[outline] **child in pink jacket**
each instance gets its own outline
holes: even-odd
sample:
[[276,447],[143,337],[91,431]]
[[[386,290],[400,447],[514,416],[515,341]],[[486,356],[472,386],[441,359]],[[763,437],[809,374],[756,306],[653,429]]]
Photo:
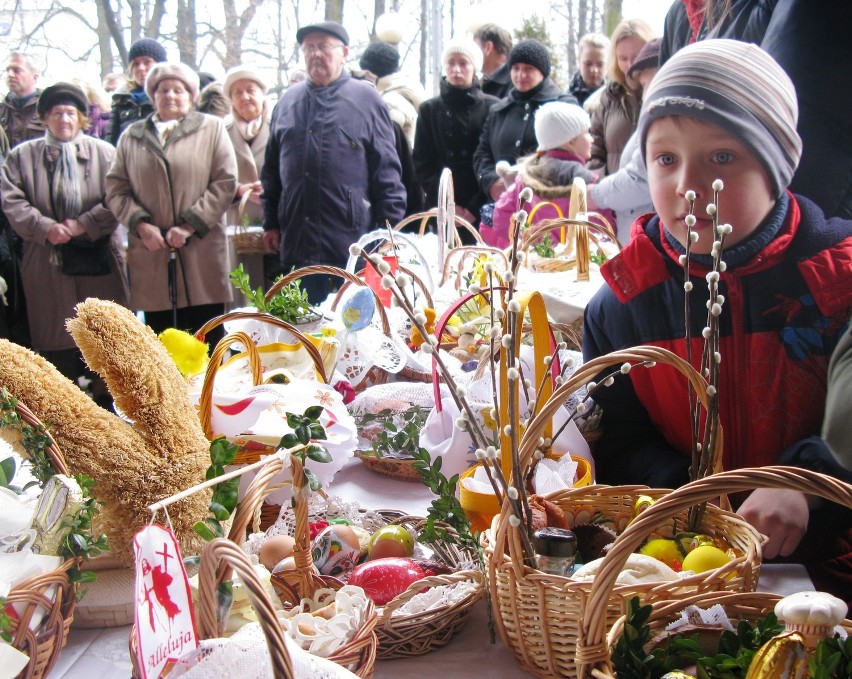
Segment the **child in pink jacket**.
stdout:
[[[529,212],[541,201],[552,202],[560,207],[564,216],[568,217],[568,207],[571,185],[577,176],[589,183],[597,182],[599,176],[585,168],[585,163],[591,156],[590,117],[581,107],[566,102],[555,101],[544,104],[536,111],[534,125],[539,148],[536,153],[520,160],[514,184],[503,192],[495,206],[492,226],[480,226],[480,232],[486,244],[499,248],[509,247],[509,226],[511,217],[518,209],[518,197],[524,187],[531,187],[534,197]],[[535,214],[535,220],[559,217],[553,206],[545,206]]]

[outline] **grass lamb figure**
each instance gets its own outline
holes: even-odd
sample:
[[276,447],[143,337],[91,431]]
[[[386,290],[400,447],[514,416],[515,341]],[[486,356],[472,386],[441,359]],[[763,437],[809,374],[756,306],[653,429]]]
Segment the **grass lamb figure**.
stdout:
[[[47,427],[62,451],[72,474],[85,473],[97,482],[92,493],[103,502],[98,529],[109,535],[110,555],[129,566],[132,562],[132,536],[151,519],[147,506],[204,480],[209,461],[209,444],[199,424],[198,416],[188,397],[183,379],[156,335],[124,307],[111,302],[90,298],[77,306],[77,316],[66,324],[89,366],[103,377],[119,409],[135,424],[131,425],[100,407],[42,357],[7,340],[0,340],[0,383],[24,402]],[[207,515],[210,492],[200,492],[172,506],[168,514],[184,554],[199,554],[204,543],[192,530],[193,524]]]

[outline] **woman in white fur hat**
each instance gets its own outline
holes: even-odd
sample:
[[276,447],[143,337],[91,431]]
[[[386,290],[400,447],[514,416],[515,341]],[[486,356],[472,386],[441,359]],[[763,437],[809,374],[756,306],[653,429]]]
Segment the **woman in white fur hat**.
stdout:
[[[222,119],[192,110],[192,105],[199,93],[198,75],[184,64],[164,62],[156,65],[148,75],[145,88],[155,107],[155,113],[129,127],[119,140],[115,158],[106,180],[106,202],[111,211],[129,230],[128,263],[130,274],[131,309],[144,311],[147,323],[158,333],[174,324],[170,282],[176,286],[177,328],[195,330],[212,317],[224,312],[224,305],[232,300],[232,288],[228,280],[230,266],[224,216],[234,197],[236,185],[236,166],[234,153]],[[169,272],[170,251],[176,255],[176,280],[172,281]],[[213,332],[206,338],[213,343],[218,333]]]
[[480,208],[487,198],[480,188],[473,169],[473,155],[478,145],[481,130],[490,108],[498,99],[481,91],[478,75],[482,69],[483,55],[477,44],[471,40],[456,40],[449,43],[443,54],[444,76],[440,84],[440,95],[421,104],[415,135],[414,158],[416,172],[426,194],[427,207],[437,206],[439,178],[444,167],[452,170],[457,214],[474,224],[478,221]]

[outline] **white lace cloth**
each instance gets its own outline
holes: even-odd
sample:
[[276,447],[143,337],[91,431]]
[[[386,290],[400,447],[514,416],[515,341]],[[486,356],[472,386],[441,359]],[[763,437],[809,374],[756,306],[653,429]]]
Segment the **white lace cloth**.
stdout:
[[[273,674],[271,661],[267,644],[259,623],[252,623],[242,628],[230,638],[219,638],[200,642],[199,648],[183,656],[169,676],[190,679],[278,679]],[[312,655],[300,648],[296,642],[285,635],[285,641],[293,669],[293,676],[299,679],[344,679],[357,676],[348,670],[327,659]]]

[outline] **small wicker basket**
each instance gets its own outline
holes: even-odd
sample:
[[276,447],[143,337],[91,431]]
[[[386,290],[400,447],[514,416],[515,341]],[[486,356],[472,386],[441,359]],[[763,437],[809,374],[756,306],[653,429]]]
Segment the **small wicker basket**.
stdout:
[[260,255],[267,254],[263,242],[263,235],[262,231],[253,230],[247,225],[243,224],[243,219],[247,204],[252,195],[252,191],[247,191],[242,197],[239,206],[238,218],[239,222],[236,226],[236,231],[231,237],[235,249],[238,254],[251,255]]
[[[55,570],[29,578],[12,587],[6,598],[7,605],[15,605],[17,613],[11,617],[11,646],[31,657],[29,662],[16,679],[40,679],[47,676],[56,663],[67,640],[77,601],[77,587],[69,580],[68,571],[81,563],[79,559],[68,559]],[[63,456],[55,441],[48,433],[50,441],[45,451],[56,473],[68,475],[69,471]],[[15,409],[23,422],[34,427],[42,426],[41,421],[19,400]],[[29,629],[32,618],[43,613],[43,617],[35,630]]]
[[[712,500],[720,495],[763,488],[784,488],[822,497],[852,508],[852,485],[812,471],[789,467],[764,467],[722,472],[688,484],[668,494],[646,510],[619,536],[607,555],[590,590],[585,616],[581,619],[576,654],[577,672],[580,677],[594,676],[603,679],[612,679],[616,676],[611,663],[611,650],[623,631],[624,617],[611,621],[606,614],[607,602],[612,598],[615,580],[631,552],[638,548],[647,533],[662,522],[700,502]],[[745,592],[704,591],[690,596],[679,596],[666,600],[644,601],[652,604],[653,610],[647,622],[653,633],[660,632],[688,605],[697,605],[705,609],[720,603],[731,618],[753,620],[770,612],[780,597],[776,595]],[[843,626],[852,634],[852,621],[846,620]],[[709,578],[715,577],[721,570],[704,574]]]
[[[590,613],[589,602],[591,584],[548,574],[526,566],[520,536],[509,524],[509,505],[505,504],[482,538],[488,562],[488,575],[498,632],[524,668],[542,677],[579,677],[575,657],[581,622]],[[725,537],[739,555],[722,568],[671,582],[616,587],[606,599],[598,602],[594,612],[611,624],[625,611],[627,600],[638,595],[649,601],[680,599],[692,594],[719,591],[753,591],[759,578],[762,536],[743,519],[714,505],[707,505],[702,524],[702,532]],[[520,443],[521,468],[526,469],[530,463],[545,425],[559,406],[579,385],[596,378],[602,370],[628,362],[650,361],[673,367],[687,378],[703,406],[707,403],[705,381],[686,361],[663,349],[643,346],[602,356],[583,365],[555,392],[529,425]],[[570,525],[588,522],[596,516],[605,518],[615,526],[617,532],[623,530],[633,517],[635,502],[641,494],[661,498],[671,491],[634,486],[594,486],[557,492],[547,497],[567,514]],[[673,532],[685,529],[687,518],[685,509],[664,527]],[[659,520],[652,526],[643,522],[644,537],[661,528]],[[715,460],[721,458],[722,434],[720,427],[716,441]],[[672,537],[659,531],[655,536]]]
[[[296,492],[294,509],[296,518],[294,557],[296,568],[292,571],[284,571],[272,575],[272,583],[282,603],[289,607],[297,606],[302,598],[312,596],[318,589],[326,587],[338,590],[344,583],[333,577],[317,575],[313,567],[307,498]],[[345,667],[363,679],[367,679],[372,676],[376,657],[378,641],[375,631],[377,616],[374,604],[370,601],[363,626],[347,644],[337,650],[329,659]],[[240,545],[250,521],[271,489],[269,483],[283,468],[283,462],[278,457],[270,459],[254,480],[236,513],[229,537]],[[294,455],[290,459],[293,480],[302,476],[302,464]],[[228,577],[224,573],[219,576],[219,582]]]
[[[361,663],[360,668],[351,670],[363,678],[370,675],[375,657],[384,659],[422,655],[445,645],[461,630],[474,606],[484,595],[484,574],[473,565],[478,557],[450,540],[442,540],[430,544],[437,557],[457,571],[449,574],[431,576],[417,581],[383,607],[364,632],[374,633],[379,648],[369,645],[369,638],[363,633],[330,658],[339,664]],[[272,582],[283,603],[292,605],[299,600],[305,591],[311,592],[320,587],[339,588],[342,584],[339,580],[326,576],[318,576],[313,572],[310,545],[307,502],[300,500],[295,506],[296,570],[273,575]],[[256,511],[270,490],[269,484],[283,466],[277,458],[264,466],[253,481],[234,516],[229,538],[238,544],[242,542],[249,526],[256,521]],[[419,613],[407,615],[393,615],[394,611],[427,588],[458,583],[467,580],[475,585],[472,591],[458,601]],[[380,510],[379,514],[389,523],[401,525],[417,536],[426,529],[428,522],[420,517],[400,516],[398,512]],[[455,531],[451,526],[438,522],[436,527],[454,537]],[[293,478],[298,478],[298,460],[293,459]],[[220,575],[220,581],[227,579],[227,573]]]

